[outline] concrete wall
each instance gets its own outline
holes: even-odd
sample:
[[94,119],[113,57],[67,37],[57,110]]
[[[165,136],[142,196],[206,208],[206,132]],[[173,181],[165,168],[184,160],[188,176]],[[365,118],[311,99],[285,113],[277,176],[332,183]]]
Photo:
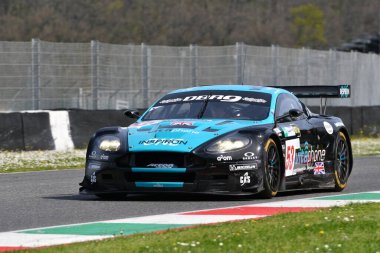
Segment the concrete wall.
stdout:
[[[73,148],[85,148],[90,138],[97,129],[108,126],[127,126],[135,121],[125,117],[122,110],[71,110],[69,111],[47,111],[7,113],[0,113],[0,150],[48,150]],[[357,134],[361,132],[368,134],[380,133],[380,106],[372,107],[328,107],[326,114],[341,117],[346,126],[351,133]],[[311,107],[312,111],[318,113],[320,107]],[[66,113],[67,117],[64,117]]]
[[49,114],[46,112],[37,112],[35,113],[4,113],[0,114],[0,149],[11,150],[50,150],[55,148],[50,127],[49,118]]

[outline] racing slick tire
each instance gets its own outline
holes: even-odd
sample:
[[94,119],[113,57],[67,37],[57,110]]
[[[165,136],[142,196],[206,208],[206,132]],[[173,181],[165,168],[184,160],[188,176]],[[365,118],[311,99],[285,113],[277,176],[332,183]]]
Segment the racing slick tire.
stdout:
[[118,200],[126,198],[127,194],[123,193],[106,193],[102,194],[95,194],[98,198],[106,200]]
[[349,175],[350,174],[351,158],[349,154],[349,147],[348,145],[346,136],[341,132],[339,132],[336,141],[335,159],[334,164],[334,175],[335,187],[335,191],[339,192],[343,190],[346,186]]
[[280,187],[281,177],[281,165],[280,156],[277,145],[273,139],[269,138],[265,146],[264,161],[264,167],[263,182],[264,190],[258,194],[264,198],[271,198],[277,195],[277,193]]

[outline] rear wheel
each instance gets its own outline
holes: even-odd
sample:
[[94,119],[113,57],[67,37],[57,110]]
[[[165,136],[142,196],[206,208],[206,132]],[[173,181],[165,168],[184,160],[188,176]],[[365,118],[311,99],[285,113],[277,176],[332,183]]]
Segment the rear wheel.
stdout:
[[350,173],[351,159],[349,152],[349,148],[346,137],[342,132],[339,132],[337,139],[336,146],[334,170],[335,190],[336,191],[342,191],[346,186],[348,178]]
[[270,198],[275,197],[279,189],[281,178],[281,169],[280,158],[278,148],[274,140],[270,138],[267,142],[265,146],[265,150],[264,171],[263,180],[264,190],[259,194],[265,198]]

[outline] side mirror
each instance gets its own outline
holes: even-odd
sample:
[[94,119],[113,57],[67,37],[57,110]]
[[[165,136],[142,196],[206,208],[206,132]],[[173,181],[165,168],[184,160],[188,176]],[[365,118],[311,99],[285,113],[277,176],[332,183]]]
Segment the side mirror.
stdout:
[[296,109],[290,109],[289,112],[283,115],[276,118],[275,120],[276,122],[280,122],[289,117],[292,119],[294,119],[300,117],[304,112],[300,110]]
[[129,118],[131,118],[134,119],[132,118],[138,119],[140,117],[140,113],[136,110],[128,110],[124,112],[124,115]]
[[301,116],[304,112],[300,110],[296,109],[290,109],[289,112],[289,116],[292,118],[297,118]]

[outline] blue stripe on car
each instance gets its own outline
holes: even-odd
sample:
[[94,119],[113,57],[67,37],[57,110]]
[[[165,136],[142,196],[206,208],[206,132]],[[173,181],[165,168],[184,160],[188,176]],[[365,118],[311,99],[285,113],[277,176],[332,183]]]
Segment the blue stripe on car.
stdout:
[[137,187],[152,188],[179,188],[183,187],[184,182],[135,182],[135,186]]

